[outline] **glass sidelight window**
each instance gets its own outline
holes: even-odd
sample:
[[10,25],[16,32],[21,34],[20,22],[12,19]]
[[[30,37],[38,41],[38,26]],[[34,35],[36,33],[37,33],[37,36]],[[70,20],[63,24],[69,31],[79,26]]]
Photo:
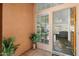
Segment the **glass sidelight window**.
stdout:
[[37,21],[37,33],[39,33],[41,37],[41,41],[39,42],[47,44],[49,43],[48,36],[49,31],[48,28],[48,15],[43,15],[45,16],[38,16]]
[[43,10],[48,8],[52,7],[63,4],[64,3],[37,3],[36,6],[36,13],[38,13]]

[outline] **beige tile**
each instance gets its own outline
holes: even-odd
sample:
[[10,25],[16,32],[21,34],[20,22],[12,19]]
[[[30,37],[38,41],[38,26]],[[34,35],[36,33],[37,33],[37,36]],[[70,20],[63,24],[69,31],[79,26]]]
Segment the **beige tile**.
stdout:
[[32,49],[30,50],[29,51],[24,53],[22,56],[51,56],[52,54],[48,51],[47,51],[40,49],[34,49],[36,50]]

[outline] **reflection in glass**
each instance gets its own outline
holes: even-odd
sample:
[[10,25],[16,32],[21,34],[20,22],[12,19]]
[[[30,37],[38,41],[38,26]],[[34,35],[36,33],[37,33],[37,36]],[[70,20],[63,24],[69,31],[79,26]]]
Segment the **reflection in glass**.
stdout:
[[74,26],[74,13],[73,15],[74,9],[73,11],[71,7],[70,9],[66,9],[54,12],[53,15],[54,19],[53,22],[53,26],[54,32],[53,30],[54,34],[54,51],[55,51],[66,54],[70,55],[74,55],[74,29],[75,31]]

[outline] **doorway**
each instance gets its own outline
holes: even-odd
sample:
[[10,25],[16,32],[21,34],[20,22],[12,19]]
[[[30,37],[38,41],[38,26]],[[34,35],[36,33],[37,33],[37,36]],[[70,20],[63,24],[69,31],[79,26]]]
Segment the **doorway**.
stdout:
[[53,33],[53,38],[54,36],[53,45],[53,49],[54,53],[64,55],[76,55],[76,9],[74,6],[73,8],[69,8],[57,11],[53,12],[53,30],[54,28]]

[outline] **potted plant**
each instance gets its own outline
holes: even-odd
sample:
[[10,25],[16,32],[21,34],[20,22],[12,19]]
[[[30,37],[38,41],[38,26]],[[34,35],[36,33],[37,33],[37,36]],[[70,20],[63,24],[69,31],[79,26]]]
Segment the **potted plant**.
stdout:
[[37,47],[37,42],[39,42],[41,38],[40,34],[38,33],[34,34],[32,34],[31,37],[33,44],[33,49],[36,49]]
[[15,37],[13,36],[12,36],[8,38],[4,38],[2,41],[2,55],[5,56],[10,56],[14,54],[18,46],[19,45],[15,45],[13,44],[14,42]]

